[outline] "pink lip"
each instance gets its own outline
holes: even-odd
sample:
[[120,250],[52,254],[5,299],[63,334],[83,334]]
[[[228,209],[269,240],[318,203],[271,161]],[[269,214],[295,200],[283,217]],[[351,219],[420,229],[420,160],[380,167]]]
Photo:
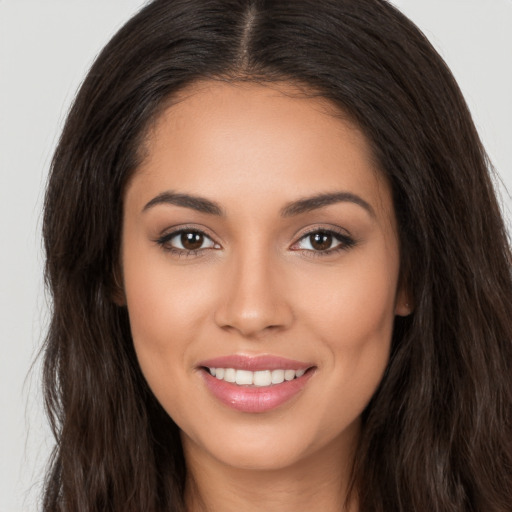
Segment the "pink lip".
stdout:
[[200,372],[207,388],[219,401],[231,408],[245,413],[263,413],[274,409],[284,404],[301,392],[314,372],[310,370],[300,377],[289,381],[265,387],[241,386],[215,378],[204,367],[245,369],[251,371],[281,369],[307,369],[312,367],[313,365],[273,356],[265,356],[251,357],[239,355],[235,355],[211,359],[201,362],[198,366],[203,367]]
[[297,370],[310,368],[314,365],[311,363],[306,363],[276,356],[267,355],[257,356],[251,356],[238,354],[234,355],[224,356],[206,360],[198,363],[198,367],[219,368],[230,368],[254,371],[262,370],[289,369]]

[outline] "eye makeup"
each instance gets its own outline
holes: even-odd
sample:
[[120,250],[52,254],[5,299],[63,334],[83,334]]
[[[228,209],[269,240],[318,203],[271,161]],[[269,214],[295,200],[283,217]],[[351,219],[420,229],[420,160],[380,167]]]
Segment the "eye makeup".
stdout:
[[[216,242],[213,238],[200,229],[192,227],[181,227],[165,234],[154,240],[163,250],[180,257],[191,257],[198,256],[209,250],[218,250],[222,249],[221,245]],[[306,255],[312,255],[320,257],[334,254],[338,252],[348,250],[356,245],[355,239],[343,232],[329,228],[316,227],[305,233],[295,242],[290,246],[290,250],[300,252]]]

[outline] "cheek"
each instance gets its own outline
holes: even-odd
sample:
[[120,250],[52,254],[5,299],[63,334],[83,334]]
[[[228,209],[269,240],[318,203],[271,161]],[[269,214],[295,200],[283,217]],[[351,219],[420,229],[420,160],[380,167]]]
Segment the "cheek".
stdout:
[[141,370],[149,386],[156,398],[177,425],[187,424],[185,419],[194,414],[194,405],[183,398],[195,392],[191,389],[195,381],[190,377],[194,371],[191,354],[203,323],[201,316],[208,307],[200,302],[205,300],[204,294],[199,296],[190,278],[186,283],[180,282],[179,276],[169,274],[168,269],[151,266],[144,272],[133,269],[126,283],[127,304],[134,347]]
[[171,255],[157,247],[150,247],[134,240],[127,233],[123,250],[123,267],[125,294],[134,338],[146,339],[145,333],[155,333],[146,340],[163,341],[179,331],[179,338],[197,325],[198,316],[203,315],[204,303],[209,300],[208,289],[203,285],[210,282],[205,277],[205,269],[189,266],[185,263],[180,266],[171,261]]
[[361,413],[378,386],[388,363],[394,319],[394,310],[398,272],[398,258],[389,258],[381,251],[376,253],[381,257],[355,258],[350,265],[329,269],[329,278],[318,276],[316,280],[317,286],[313,286],[313,280],[306,284],[300,295],[305,298],[302,302],[300,315],[306,320],[308,330],[313,331],[318,339],[318,353],[321,358],[323,348],[327,348],[329,356],[323,361],[330,379],[332,394],[326,399],[338,403],[339,397],[343,396],[343,406],[354,411],[354,415]]
[[172,393],[172,389],[163,389],[171,382],[179,383],[188,371],[192,371],[190,351],[194,346],[194,340],[199,339],[205,316],[211,308],[209,304],[210,296],[207,289],[197,287],[204,277],[196,273],[183,271],[178,272],[170,265],[166,254],[156,254],[133,251],[127,245],[123,265],[125,293],[134,346],[141,369],[148,383],[159,400],[165,403],[170,397],[164,398],[164,394]]
[[324,337],[334,347],[356,349],[367,342],[371,343],[377,339],[385,342],[390,336],[393,322],[398,274],[398,259],[381,251],[366,251],[364,258],[355,253],[348,264],[321,270],[322,275],[310,275],[308,280],[303,282],[303,289],[296,295],[304,297],[302,304],[302,315],[310,320],[316,331]]

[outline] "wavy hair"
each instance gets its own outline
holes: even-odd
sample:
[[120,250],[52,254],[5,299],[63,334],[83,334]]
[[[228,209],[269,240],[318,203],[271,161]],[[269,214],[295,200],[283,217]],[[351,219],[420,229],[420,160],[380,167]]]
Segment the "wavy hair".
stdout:
[[362,431],[352,472],[352,490],[358,497],[361,512],[408,512],[420,510],[451,512],[509,512],[512,501],[512,300],[511,252],[489,171],[490,166],[464,100],[447,66],[415,25],[384,0],[155,0],[142,9],[114,36],[95,61],[72,106],[54,156],[45,201],[43,233],[46,255],[46,282],[53,300],[52,320],[45,343],[44,380],[46,406],[57,443],[50,462],[43,500],[44,512],[156,512],[184,510],[183,493],[187,471],[177,428],[152,395],[139,369],[130,333],[127,310],[112,299],[116,292],[124,186],[143,158],[143,141],[148,128],[178,91],[200,79],[293,83],[332,102],[361,128],[371,145],[376,163],[391,185],[401,248],[402,274],[415,306],[413,315],[395,320],[390,360],[382,382],[363,415]]

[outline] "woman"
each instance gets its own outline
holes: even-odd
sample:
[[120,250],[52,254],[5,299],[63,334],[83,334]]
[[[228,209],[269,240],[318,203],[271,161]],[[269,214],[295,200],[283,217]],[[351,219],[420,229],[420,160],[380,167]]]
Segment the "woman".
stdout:
[[46,399],[58,443],[46,486],[44,510],[197,511],[201,510],[506,511],[512,502],[512,351],[510,250],[486,165],[486,157],[464,101],[448,69],[420,32],[394,8],[382,0],[300,1],[215,0],[175,1],[155,0],[125,25],[100,54],[79,92],[55,155],[46,200],[44,227],[48,282],[55,302],[45,355]]

